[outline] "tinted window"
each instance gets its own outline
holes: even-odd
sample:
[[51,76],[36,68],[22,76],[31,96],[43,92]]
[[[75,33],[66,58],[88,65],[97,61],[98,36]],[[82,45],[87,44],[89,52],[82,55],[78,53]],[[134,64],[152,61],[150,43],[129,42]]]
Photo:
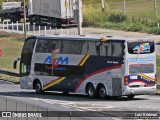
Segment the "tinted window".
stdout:
[[61,41],[57,40],[47,40],[39,39],[37,42],[36,48],[36,52],[41,53],[52,53],[53,50],[57,48],[58,49],[60,50],[61,46]]
[[85,41],[64,41],[66,40],[62,41],[62,53],[65,54],[82,54],[82,48],[85,48],[83,46],[85,45]]
[[62,53],[65,54],[74,54],[75,49],[74,42],[75,41],[62,41]]
[[128,53],[133,54],[144,54],[153,53],[155,51],[154,42],[128,42]]
[[39,39],[41,40],[38,40],[36,48],[36,52],[45,53],[50,53],[55,49],[59,49],[61,54],[78,54],[87,55],[85,54],[100,56],[109,56],[118,57],[122,57],[124,53],[124,43],[122,42],[111,41],[103,42],[87,41],[82,41],[64,40],[45,40]]
[[122,42],[115,42],[111,41],[113,42],[97,42],[96,45],[96,50],[98,55],[103,56],[107,56],[118,57],[122,57],[124,53],[123,49],[124,51],[124,43]]
[[34,48],[35,43],[35,39],[27,39],[25,42],[23,49],[23,51],[21,52],[26,53],[32,53]]

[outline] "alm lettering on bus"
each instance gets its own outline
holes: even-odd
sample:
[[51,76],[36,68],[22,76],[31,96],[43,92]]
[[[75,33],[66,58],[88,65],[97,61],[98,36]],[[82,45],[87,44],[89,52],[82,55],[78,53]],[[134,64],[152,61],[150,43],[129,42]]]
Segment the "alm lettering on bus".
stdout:
[[59,57],[54,60],[54,62],[53,64],[52,56],[48,56],[45,60],[44,63],[47,64],[52,64],[52,66],[48,67],[45,68],[47,69],[60,70],[66,70],[66,68],[62,67],[56,67],[59,65],[68,65],[69,61],[69,58],[68,57],[62,58],[64,57]]

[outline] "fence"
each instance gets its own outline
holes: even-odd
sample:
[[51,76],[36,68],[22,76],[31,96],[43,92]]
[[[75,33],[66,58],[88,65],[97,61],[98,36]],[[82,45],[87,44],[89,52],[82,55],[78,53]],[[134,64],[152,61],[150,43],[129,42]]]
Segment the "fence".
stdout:
[[[60,34],[64,34],[77,35],[78,33],[78,31],[76,30],[70,30],[69,29],[65,30],[61,29],[63,28],[59,29],[50,27],[46,25],[38,26],[34,24],[32,25],[29,24],[31,23],[27,23],[26,26],[27,29],[26,30],[28,36],[33,35],[47,35]],[[18,33],[22,33],[23,35],[24,31],[24,24],[22,23],[12,23],[8,21],[3,21],[3,24],[2,22],[1,27],[2,31],[13,32]]]

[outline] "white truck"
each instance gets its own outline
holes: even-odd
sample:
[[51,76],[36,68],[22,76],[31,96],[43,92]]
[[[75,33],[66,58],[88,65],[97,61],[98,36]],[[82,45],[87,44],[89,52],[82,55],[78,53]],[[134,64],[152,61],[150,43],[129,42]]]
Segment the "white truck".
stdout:
[[76,6],[77,0],[29,0],[28,6],[29,4],[28,12],[29,20],[30,24],[36,23],[34,24],[39,25],[43,23],[49,23],[50,26],[59,28],[60,27],[68,25],[67,26],[75,25],[74,22],[74,12],[77,8]]
[[3,22],[3,20],[8,19],[10,19],[11,23],[12,22],[20,21],[24,16],[23,7],[21,2],[2,2],[2,9],[0,14],[1,18],[1,22]]

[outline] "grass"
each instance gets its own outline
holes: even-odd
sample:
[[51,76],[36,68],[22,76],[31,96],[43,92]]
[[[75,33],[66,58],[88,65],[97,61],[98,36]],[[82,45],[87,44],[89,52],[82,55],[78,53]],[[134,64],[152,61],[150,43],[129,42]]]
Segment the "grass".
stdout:
[[[154,0],[128,0],[130,1],[126,0],[126,15],[129,16],[127,15],[131,16],[135,16],[150,17],[154,17]],[[122,11],[123,7],[122,4],[122,0],[120,0],[116,2],[113,0],[108,0],[108,2],[110,6],[110,10],[115,12],[120,11]],[[158,0],[157,1],[157,8],[158,8],[160,7],[160,1]],[[158,9],[157,9],[157,13],[159,13],[160,12],[160,10]],[[159,17],[160,14],[158,14]]]
[[160,94],[160,89],[157,89],[156,92],[156,94]]
[[[9,33],[1,32],[0,37],[0,48],[2,51],[2,56],[0,58],[0,70],[6,70],[10,72],[14,72],[19,73],[19,70],[17,69],[13,69],[13,63],[16,58],[20,57],[21,49],[22,51],[23,41],[24,39],[22,35],[20,35],[12,33],[11,34]],[[9,76],[0,74],[0,79],[5,79],[13,81],[17,81],[20,79],[13,77]]]
[[158,22],[160,23],[160,8],[160,1],[157,0],[157,18],[155,18],[154,9],[154,0],[126,0],[126,13],[124,16],[123,11],[123,7],[122,0],[107,0],[107,2],[105,4],[106,8],[104,12],[102,12],[101,5],[101,3],[95,0],[88,0],[93,2],[88,2],[88,4],[84,2],[83,6],[83,10],[84,26],[89,26],[101,28],[111,29],[120,30],[131,31],[138,32],[136,31],[156,34],[160,34],[160,30],[157,26]]
[[[15,72],[19,73],[19,70],[17,69],[13,69],[13,62],[15,59],[16,58],[20,57],[21,52],[24,41],[22,40],[24,40],[23,35],[12,33],[11,34],[9,33],[1,32],[0,37],[0,48],[3,52],[3,54],[0,58],[0,70],[6,70],[11,72]],[[157,56],[157,72],[158,84],[160,84],[160,56]],[[14,77],[3,75],[0,74],[0,79],[4,79],[18,82],[19,80],[19,79]]]

